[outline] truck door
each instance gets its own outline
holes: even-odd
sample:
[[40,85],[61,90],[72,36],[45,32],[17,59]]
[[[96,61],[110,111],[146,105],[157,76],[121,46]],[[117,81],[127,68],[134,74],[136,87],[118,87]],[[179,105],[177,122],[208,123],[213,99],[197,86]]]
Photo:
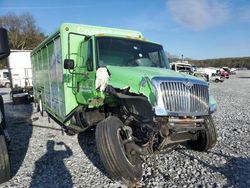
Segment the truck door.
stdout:
[[94,96],[96,92],[95,89],[95,76],[96,70],[95,72],[94,53],[94,47],[93,38],[89,38],[88,40],[84,40],[80,45],[80,50],[79,55],[80,53],[80,58],[79,63],[76,68],[77,69],[76,82],[76,94],[77,100],[79,103],[86,104],[88,103],[88,100]]

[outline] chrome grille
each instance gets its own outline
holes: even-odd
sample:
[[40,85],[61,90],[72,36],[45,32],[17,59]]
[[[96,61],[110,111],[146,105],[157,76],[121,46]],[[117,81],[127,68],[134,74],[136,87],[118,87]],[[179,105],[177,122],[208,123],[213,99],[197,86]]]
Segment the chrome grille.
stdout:
[[209,109],[208,107],[209,105],[209,99],[208,88],[206,85],[202,85],[189,83],[189,84],[182,82],[161,82],[160,87],[163,99],[164,106],[167,111],[169,112],[180,113],[190,115],[199,115],[207,114]]

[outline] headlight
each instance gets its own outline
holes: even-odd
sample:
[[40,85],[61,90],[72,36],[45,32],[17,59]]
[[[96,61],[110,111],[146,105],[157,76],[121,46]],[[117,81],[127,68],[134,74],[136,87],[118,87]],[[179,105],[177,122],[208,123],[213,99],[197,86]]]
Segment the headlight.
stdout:
[[215,112],[216,110],[217,112],[218,105],[216,104],[212,104],[211,106],[210,104],[209,110],[210,114]]

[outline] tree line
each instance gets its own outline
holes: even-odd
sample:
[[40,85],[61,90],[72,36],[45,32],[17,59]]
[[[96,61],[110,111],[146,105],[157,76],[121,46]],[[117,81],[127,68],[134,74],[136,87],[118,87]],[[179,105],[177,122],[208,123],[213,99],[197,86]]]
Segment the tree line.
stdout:
[[1,16],[0,17],[0,26],[8,30],[9,45],[11,49],[20,50],[31,50],[44,40],[46,36],[36,24],[34,17],[30,14],[28,13],[17,15],[13,13],[8,13],[8,14]]
[[250,57],[235,57],[233,58],[221,58],[215,59],[197,60],[189,60],[189,63],[194,64],[199,67],[222,67],[239,68],[245,68],[250,69]]
[[[0,27],[7,29],[8,33],[9,43],[10,49],[19,50],[31,50],[33,49],[45,39],[46,37],[44,33],[36,24],[34,17],[30,14],[28,13],[24,13],[19,15],[12,13],[8,13],[8,14],[1,16],[0,17]],[[0,69],[6,68],[7,66],[7,59],[2,59],[4,60],[0,60]]]
[[[184,58],[184,60],[188,61],[191,64],[193,64],[197,66],[198,67],[221,67],[238,68],[245,68],[250,69],[250,57],[232,57],[230,58],[219,58],[200,60],[196,60],[188,58]],[[181,60],[179,57],[171,56],[167,56],[169,57],[169,61],[170,63],[178,61],[182,61]]]

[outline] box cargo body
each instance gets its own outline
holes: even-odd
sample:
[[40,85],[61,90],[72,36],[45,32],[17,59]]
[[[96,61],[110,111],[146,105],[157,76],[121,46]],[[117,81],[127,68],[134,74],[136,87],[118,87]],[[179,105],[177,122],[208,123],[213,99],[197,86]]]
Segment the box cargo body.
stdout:
[[28,86],[32,86],[32,71],[30,55],[31,50],[11,50],[10,56],[8,57],[10,74],[11,74],[11,80],[13,88],[18,87],[24,88]]
[[[102,94],[96,91],[95,86],[96,63],[94,63],[93,71],[88,72],[86,66],[83,66],[86,57],[89,52],[87,51],[88,45],[92,45],[93,57],[93,61],[96,62],[96,50],[95,52],[96,45],[92,37],[95,35],[102,35],[103,33],[112,35],[134,37],[142,36],[141,33],[134,31],[109,28],[74,24],[63,24],[58,31],[46,40],[40,45],[32,51],[31,55],[33,74],[34,100],[37,101],[41,97],[47,111],[55,116],[59,121],[64,122],[74,109],[76,109],[79,105],[88,104],[88,103],[92,96],[98,96]],[[63,62],[66,58],[74,60],[76,73],[71,74],[68,69],[64,69]],[[83,41],[86,36],[90,38],[88,43]],[[88,77],[87,81],[84,80],[84,76]],[[88,74],[86,76],[82,73]],[[70,49],[70,55],[68,52]]]

